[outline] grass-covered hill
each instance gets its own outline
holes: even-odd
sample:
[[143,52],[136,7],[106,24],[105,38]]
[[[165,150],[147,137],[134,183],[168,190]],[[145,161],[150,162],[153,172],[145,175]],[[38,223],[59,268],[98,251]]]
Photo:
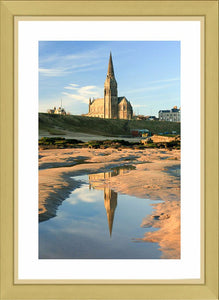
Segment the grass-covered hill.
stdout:
[[177,134],[180,134],[180,123],[160,121],[134,120],[118,120],[108,119],[94,118],[82,116],[74,115],[56,115],[44,113],[39,113],[39,131],[45,131],[52,135],[64,135],[66,131],[79,132],[90,134],[109,136],[130,136],[131,129],[146,129],[150,130],[153,134],[160,133],[176,131]]

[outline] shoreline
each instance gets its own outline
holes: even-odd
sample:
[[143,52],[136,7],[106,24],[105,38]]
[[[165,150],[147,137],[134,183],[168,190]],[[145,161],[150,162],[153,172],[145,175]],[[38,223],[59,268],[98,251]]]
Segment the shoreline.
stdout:
[[[72,178],[69,180],[70,177],[81,175],[100,173],[110,171],[113,167],[117,167],[127,165],[135,165],[136,169],[132,174],[137,172],[159,171],[163,171],[171,175],[171,171],[167,169],[174,166],[179,165],[180,152],[179,150],[171,151],[158,150],[150,149],[139,151],[129,149],[122,151],[118,151],[114,149],[109,149],[105,150],[101,149],[95,149],[91,150],[87,149],[80,149],[57,149],[43,150],[39,152],[39,186],[40,194],[39,201],[40,215],[44,211],[41,206],[48,201],[48,198],[52,198],[52,200],[57,200],[61,198],[61,202],[66,199],[66,195],[63,197],[60,193],[69,194],[71,189],[77,187]],[[146,198],[142,190],[138,191],[133,188],[128,190],[131,195]],[[112,188],[116,188],[118,192],[123,192],[123,189],[118,189],[118,185],[115,186],[115,179]],[[142,160],[141,156],[146,153],[146,156]],[[123,151],[126,155],[121,156]],[[83,151],[85,155],[80,155]],[[83,160],[84,161],[79,163],[77,162]],[[175,156],[177,152],[178,157]]]
[[[126,149],[122,150],[108,149],[76,149],[52,149],[39,151],[39,167],[45,166],[39,169],[39,218],[40,222],[48,220],[56,215],[57,209],[73,190],[80,187],[81,183],[74,178],[73,176],[94,174],[108,172],[117,167],[122,166],[128,166],[132,165],[136,169],[129,170],[123,174],[119,174],[114,177],[110,177],[104,180],[95,181],[95,184],[103,187],[107,184],[111,189],[118,193],[153,200],[160,200],[163,202],[152,204],[153,208],[152,214],[143,218],[141,227],[153,227],[159,229],[145,234],[142,238],[134,242],[154,242],[158,243],[162,252],[162,258],[180,258],[180,176],[175,176],[173,170],[180,167],[180,150],[151,149],[141,150]],[[83,161],[83,163],[76,163],[79,161]],[[70,163],[75,165],[69,166]]]

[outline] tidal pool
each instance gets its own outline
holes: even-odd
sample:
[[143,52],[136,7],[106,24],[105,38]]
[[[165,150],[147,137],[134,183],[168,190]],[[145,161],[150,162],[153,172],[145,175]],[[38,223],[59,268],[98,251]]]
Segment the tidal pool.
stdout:
[[117,168],[110,172],[79,176],[74,177],[74,179],[81,182],[81,186],[73,191],[70,195],[59,207],[56,217],[50,219],[39,224],[39,258],[42,259],[155,259],[160,258],[161,254],[158,243],[144,242],[136,242],[136,239],[142,238],[147,231],[153,231],[158,229],[150,228],[142,228],[141,225],[143,218],[152,213],[152,207],[150,204],[155,202],[147,199],[143,199],[127,195],[120,194],[110,189],[109,186],[103,184],[109,177],[118,175],[121,171],[126,172],[127,168],[119,169]]

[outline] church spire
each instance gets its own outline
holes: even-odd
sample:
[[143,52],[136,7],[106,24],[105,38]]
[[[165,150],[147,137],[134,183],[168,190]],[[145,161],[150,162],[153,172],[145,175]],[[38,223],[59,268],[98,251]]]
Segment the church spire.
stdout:
[[117,83],[115,78],[111,51],[110,54],[108,68],[106,79],[104,85],[104,118],[118,119],[118,104],[117,87]]
[[113,65],[111,51],[110,53],[109,61],[108,68],[107,77],[114,77],[114,70]]

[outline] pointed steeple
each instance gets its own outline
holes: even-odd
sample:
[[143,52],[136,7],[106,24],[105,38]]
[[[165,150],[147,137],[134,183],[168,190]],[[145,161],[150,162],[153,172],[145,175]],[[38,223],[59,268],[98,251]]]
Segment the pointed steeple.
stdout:
[[108,68],[107,77],[114,77],[114,70],[113,65],[111,51],[110,53],[109,61]]
[[115,78],[111,51],[110,54],[108,68],[106,79],[104,85],[104,118],[118,119],[118,98],[117,83]]
[[114,215],[117,204],[117,193],[112,190],[108,188],[104,188],[104,205],[106,210],[108,223],[109,230],[110,236],[111,238],[112,232],[114,218]]
[[109,211],[107,214],[108,224],[110,236],[111,238],[112,232],[113,223],[114,217],[114,211]]

